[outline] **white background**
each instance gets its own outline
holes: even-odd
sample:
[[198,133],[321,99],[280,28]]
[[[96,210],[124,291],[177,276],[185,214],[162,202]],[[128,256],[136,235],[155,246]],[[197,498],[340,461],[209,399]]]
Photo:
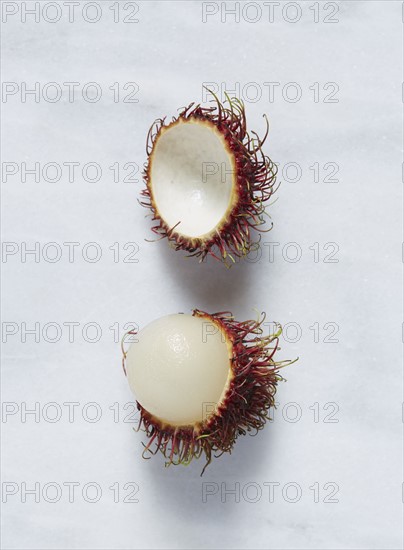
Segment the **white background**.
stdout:
[[[84,21],[81,2],[71,23],[65,5],[60,22],[21,20],[22,5],[3,25],[3,81],[18,83],[18,93],[3,97],[3,162],[27,163],[80,162],[79,172],[70,184],[66,168],[58,182],[22,180],[20,171],[2,183],[3,241],[17,243],[17,253],[3,257],[3,322],[19,331],[3,344],[3,399],[16,414],[3,416],[3,482],[16,483],[19,491],[3,504],[2,547],[17,549],[239,548],[301,549],[328,548],[402,548],[401,204],[401,84],[402,4],[398,2],[337,2],[336,24],[322,22],[333,10],[320,3],[320,22],[314,24],[313,2],[300,2],[301,19],[293,24],[294,6],[284,16],[279,6],[271,23],[264,3],[260,20],[254,23],[256,6],[241,14],[239,23],[220,9],[203,23],[201,2],[139,2],[138,23],[124,23],[124,1],[116,24],[110,2],[99,2],[103,16],[96,24]],[[277,395],[279,403],[274,422],[256,437],[240,438],[232,455],[216,460],[200,479],[201,463],[165,469],[162,458],[141,459],[143,435],[123,420],[133,399],[121,370],[120,347],[110,326],[134,322],[141,327],[159,316],[196,307],[211,312],[231,309],[238,319],[255,318],[257,309],[266,311],[269,319],[292,324],[279,358],[301,357],[285,374]],[[303,173],[296,183],[283,175],[277,202],[269,210],[275,226],[263,241],[280,243],[270,263],[268,243],[257,262],[250,261],[228,269],[211,261],[201,264],[169,249],[166,242],[150,243],[150,221],[136,201],[143,183],[114,182],[111,164],[144,163],[146,134],[155,117],[171,116],[190,101],[201,101],[204,81],[231,92],[238,85],[246,106],[249,128],[263,133],[265,112],[272,123],[266,152],[282,166],[297,161]],[[31,494],[22,502],[22,482],[29,488],[54,481],[64,488],[59,503],[49,503],[41,493],[37,504]],[[64,96],[57,102],[20,95],[23,81],[28,88],[53,82],[61,84]],[[312,164],[338,163],[337,182],[313,182]],[[116,102],[109,87],[117,81],[121,90],[127,81],[138,83],[136,102]],[[100,101],[91,104],[80,93],[87,82],[97,82],[103,91]],[[98,162],[103,172],[99,182],[86,181],[80,171],[87,162]],[[81,253],[88,242],[100,243],[102,258],[94,264],[84,260]],[[102,489],[100,501],[91,504],[82,497],[82,487],[91,481]],[[41,331],[49,321],[64,328],[59,342],[49,343]],[[88,343],[81,333],[86,323],[97,323],[103,332],[97,343]],[[295,104],[281,95],[284,85],[296,81],[303,95]],[[63,248],[61,261],[50,263],[42,254],[51,241]],[[102,417],[93,424],[84,418],[88,402],[98,402]],[[281,252],[292,241],[302,253],[298,262],[286,261]],[[130,241],[138,244],[137,262],[125,263],[123,246]],[[324,103],[327,82],[338,83],[337,102]],[[138,485],[137,503],[123,503],[129,481]],[[336,263],[325,263],[324,244],[337,243]],[[25,242],[29,248],[40,242],[40,260],[20,254]],[[326,323],[338,324],[337,343],[326,343]],[[300,488],[301,500],[292,504],[293,492],[281,494],[289,482]],[[64,413],[57,423],[48,420],[56,411],[45,407],[56,401]],[[337,503],[323,502],[331,492],[326,483],[338,484]],[[24,322],[28,329],[40,322],[39,342],[24,333]],[[70,103],[63,82],[80,82]],[[80,243],[70,264],[64,241]],[[64,482],[80,482],[72,504]],[[66,321],[80,323],[70,344]],[[79,402],[70,424],[65,402]],[[39,418],[24,415],[22,407],[33,408],[38,402]],[[267,82],[280,82],[270,102]],[[218,492],[203,499],[203,482]],[[315,102],[311,85],[319,82],[320,100]],[[118,504],[110,487],[116,483],[121,487]],[[314,422],[313,403],[319,403],[320,422]],[[320,261],[314,262],[313,243],[319,243]],[[320,502],[314,502],[314,483],[320,484]],[[267,483],[278,483],[271,503]],[[315,341],[313,323],[320,323],[319,342]],[[119,242],[119,262],[109,247]],[[337,407],[334,424],[323,421]],[[239,487],[240,501],[226,490]],[[298,325],[300,339],[292,329]]]

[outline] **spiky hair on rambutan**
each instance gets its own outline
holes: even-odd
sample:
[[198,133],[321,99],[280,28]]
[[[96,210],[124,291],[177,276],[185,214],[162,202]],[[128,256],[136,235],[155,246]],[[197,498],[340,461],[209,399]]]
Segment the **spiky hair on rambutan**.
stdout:
[[202,261],[209,255],[222,260],[228,265],[245,256],[259,244],[259,232],[271,230],[272,222],[265,230],[265,205],[276,190],[277,167],[262,149],[268,135],[269,123],[265,114],[266,130],[262,139],[254,131],[248,132],[244,104],[240,99],[227,97],[223,103],[211,92],[215,106],[204,107],[199,104],[192,103],[166,124],[166,118],[157,119],[149,130],[146,147],[147,159],[143,175],[146,187],[142,190],[140,204],[150,210],[154,224],[152,231],[160,238],[167,238],[174,250],[183,250]]
[[[136,431],[143,430],[149,440],[144,446],[143,457],[148,458],[160,452],[166,459],[166,466],[173,464],[187,465],[194,459],[205,455],[206,461],[201,476],[214,457],[231,452],[238,436],[261,430],[269,418],[270,409],[275,405],[275,394],[278,382],[284,379],[279,373],[280,369],[294,362],[286,360],[276,362],[274,356],[279,348],[280,325],[276,324],[274,333],[263,336],[264,313],[259,320],[236,321],[230,311],[211,314],[195,309],[191,315],[180,314],[163,317],[146,326],[137,336],[138,340],[125,352],[125,335],[122,341],[123,368],[129,384],[137,399],[139,419]],[[207,338],[200,338],[203,332]]]

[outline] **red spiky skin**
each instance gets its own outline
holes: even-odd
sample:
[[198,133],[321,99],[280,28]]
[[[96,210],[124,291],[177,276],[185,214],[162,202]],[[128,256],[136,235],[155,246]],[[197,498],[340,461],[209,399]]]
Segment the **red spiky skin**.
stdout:
[[[227,100],[230,107],[226,107],[215,97],[216,107],[202,107],[193,103],[182,110],[178,116],[173,118],[170,124],[165,124],[165,118],[157,119],[149,130],[146,149],[148,160],[145,165],[143,176],[147,187],[142,190],[140,204],[151,210],[155,224],[151,230],[161,238],[167,238],[175,250],[186,250],[190,256],[197,256],[202,261],[208,255],[224,260],[228,258],[233,262],[238,258],[245,256],[257,243],[252,241],[252,230],[262,231],[261,227],[264,223],[265,204],[275,191],[277,167],[261,150],[268,134],[268,120],[266,133],[261,140],[254,131],[252,139],[247,131],[245,112],[243,103],[236,98]],[[234,154],[236,170],[236,203],[223,223],[205,239],[195,238],[186,238],[176,231],[176,227],[169,227],[159,215],[154,202],[150,182],[150,171],[153,148],[163,128],[176,123],[181,119],[185,121],[192,118],[212,123],[222,134],[230,151]]]
[[[279,373],[279,369],[292,363],[289,361],[274,362],[274,355],[277,350],[281,329],[269,336],[263,336],[262,324],[265,318],[264,313],[260,321],[252,321],[236,322],[229,311],[210,314],[194,309],[193,315],[206,318],[220,327],[226,337],[226,341],[231,343],[231,360],[232,378],[224,398],[215,410],[204,422],[189,426],[174,427],[161,421],[149,413],[137,402],[137,407],[140,413],[138,429],[142,429],[149,439],[143,452],[144,459],[160,451],[167,460],[166,465],[175,464],[186,464],[205,453],[206,463],[201,476],[215,453],[221,454],[231,452],[238,436],[253,431],[257,432],[262,429],[269,418],[269,409],[274,406],[274,398],[277,384],[282,378]],[[123,365],[125,373],[125,355],[124,351]]]

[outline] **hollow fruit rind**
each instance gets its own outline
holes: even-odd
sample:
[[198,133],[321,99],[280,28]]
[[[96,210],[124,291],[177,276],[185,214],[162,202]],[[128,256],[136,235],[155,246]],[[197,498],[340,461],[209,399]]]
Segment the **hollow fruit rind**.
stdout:
[[[276,181],[277,167],[268,156],[263,153],[263,145],[268,135],[269,125],[266,115],[266,132],[261,140],[255,132],[248,133],[244,105],[238,98],[228,98],[223,104],[211,91],[216,106],[206,107],[192,103],[184,109],[166,125],[165,118],[157,119],[150,128],[147,139],[146,151],[148,156],[143,175],[146,187],[142,190],[140,204],[151,211],[154,224],[151,230],[160,238],[167,238],[171,246],[176,250],[185,250],[189,256],[196,256],[202,261],[208,255],[222,260],[228,265],[247,254],[258,245],[259,239],[253,242],[252,231],[262,232],[265,221],[265,204],[276,190]],[[212,129],[220,133],[232,158],[235,172],[234,187],[230,204],[223,217],[208,233],[198,237],[190,237],[179,232],[180,219],[176,224],[169,226],[158,210],[153,192],[151,174],[155,147],[164,131],[180,123],[197,121],[210,125]],[[273,227],[271,223],[265,231]]]

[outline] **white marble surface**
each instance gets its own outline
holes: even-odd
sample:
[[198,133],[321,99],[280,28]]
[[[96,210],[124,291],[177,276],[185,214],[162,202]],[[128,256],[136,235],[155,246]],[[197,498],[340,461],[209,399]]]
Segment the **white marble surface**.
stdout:
[[[103,17],[94,24],[83,21],[81,4],[74,22],[68,23],[66,5],[59,23],[46,22],[57,12],[40,13],[40,22],[21,21],[21,4],[3,2],[20,10],[3,24],[3,80],[18,84],[18,91],[3,102],[3,162],[23,163],[80,162],[79,173],[71,184],[65,168],[59,182],[22,180],[20,172],[2,183],[4,241],[17,243],[18,251],[3,262],[3,321],[19,330],[3,346],[3,399],[15,414],[3,416],[3,481],[18,492],[3,503],[2,547],[11,549],[248,548],[289,549],[397,549],[402,547],[401,202],[401,69],[402,27],[400,2],[337,2],[339,24],[313,23],[312,2],[301,2],[302,19],[292,24],[275,12],[275,21],[269,24],[266,10],[259,22],[220,20],[220,12],[203,23],[201,2],[149,2],[139,2],[138,23],[113,23],[112,2],[99,2]],[[132,398],[120,365],[120,348],[110,327],[133,321],[142,326],[158,316],[195,307],[212,311],[231,309],[239,319],[255,316],[254,308],[267,311],[268,318],[301,326],[301,339],[283,343],[281,356],[301,359],[285,373],[287,381],[279,387],[276,420],[255,438],[241,438],[232,454],[215,462],[200,479],[201,464],[165,469],[161,458],[141,459],[141,438],[122,419]],[[169,250],[165,242],[149,244],[150,224],[136,200],[142,184],[114,183],[109,165],[145,162],[145,136],[152,121],[194,100],[201,101],[202,82],[224,83],[227,90],[255,81],[264,90],[260,102],[245,98],[249,127],[262,132],[264,111],[271,117],[271,133],[266,152],[279,163],[299,162],[303,170],[300,182],[283,181],[271,213],[275,226],[264,242],[297,243],[303,252],[300,262],[286,262],[278,251],[270,264],[267,245],[259,262],[239,265],[229,271],[212,262],[201,265]],[[21,85],[69,82],[80,82],[72,104],[64,88],[60,102],[21,100]],[[21,260],[21,243],[40,243],[40,252],[54,253],[45,243],[79,242],[74,262],[69,263],[66,246],[59,262]],[[61,339],[53,344],[29,335],[22,341],[23,324],[54,322],[63,327]],[[50,503],[42,496],[21,498],[24,482],[29,487],[54,482],[64,488],[59,502]],[[277,91],[272,103],[265,82],[299,83],[303,99],[291,104]],[[313,163],[338,162],[338,183],[313,182]],[[113,103],[111,84],[138,83],[137,103]],[[110,246],[134,241],[139,245],[135,263],[120,262],[114,263]],[[84,101],[80,94],[85,82],[100,84],[103,96],[96,104]],[[103,256],[97,264],[82,260],[81,251],[87,242],[98,242]],[[95,183],[83,180],[80,169],[88,162],[100,163],[103,177]],[[81,331],[88,322],[97,322],[103,333],[98,343],[86,343]],[[81,490],[88,481],[97,483],[103,493],[98,503],[85,502]],[[88,402],[98,402],[103,417],[96,423],[82,419]],[[294,504],[281,496],[288,483],[299,484],[302,498]],[[337,103],[322,103],[326,82],[338,83]],[[338,323],[337,343],[324,343],[324,323]],[[324,244],[338,243],[337,263],[324,263]],[[123,503],[127,482],[138,484],[137,503]],[[337,503],[324,503],[326,482],[338,484]],[[59,422],[49,422],[47,403],[56,401],[63,412]],[[41,418],[23,417],[23,402],[30,409],[38,401]],[[240,503],[230,494],[221,499],[222,485],[228,489],[240,483]],[[303,416],[295,424],[282,417],[282,409],[293,418],[293,401]],[[70,343],[65,322],[79,322],[74,343]],[[80,483],[73,502],[69,503],[66,481]],[[79,402],[71,423],[64,402]],[[218,492],[203,501],[203,481]],[[313,102],[313,83],[320,84],[321,102]],[[122,488],[117,503],[110,488],[116,482]],[[320,403],[320,422],[314,422],[313,403]],[[314,263],[312,245],[320,245],[320,262]],[[314,342],[314,322],[321,327],[319,343]],[[277,483],[272,503],[268,498],[270,482]],[[323,420],[337,406],[334,424]],[[320,486],[320,502],[314,502],[314,483]],[[254,18],[253,7],[244,17]]]

